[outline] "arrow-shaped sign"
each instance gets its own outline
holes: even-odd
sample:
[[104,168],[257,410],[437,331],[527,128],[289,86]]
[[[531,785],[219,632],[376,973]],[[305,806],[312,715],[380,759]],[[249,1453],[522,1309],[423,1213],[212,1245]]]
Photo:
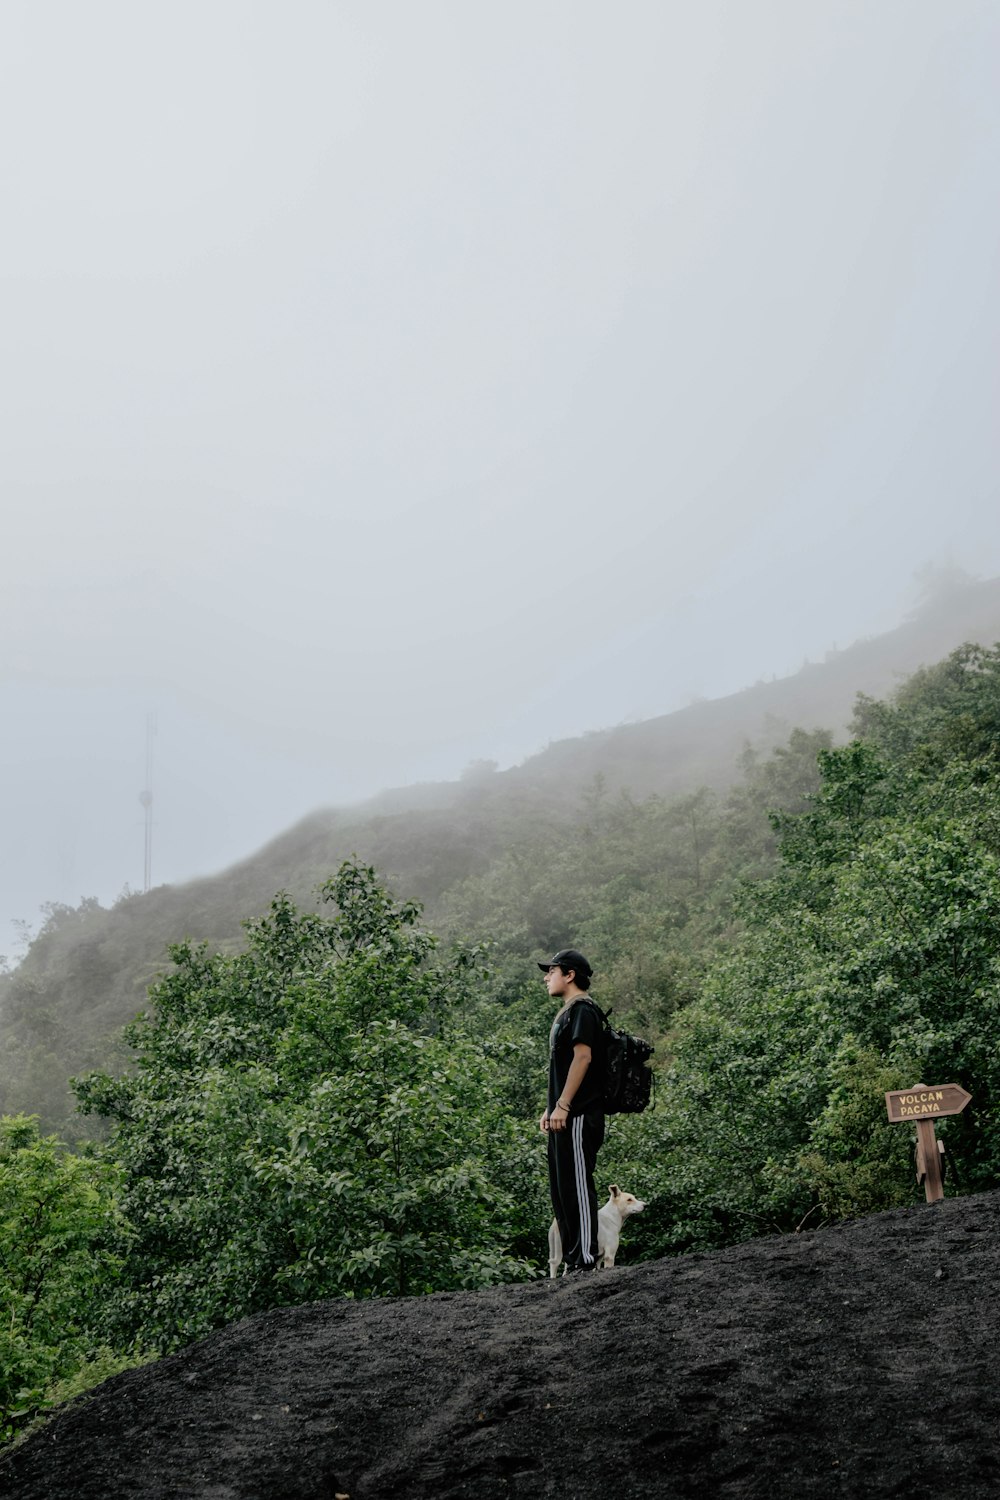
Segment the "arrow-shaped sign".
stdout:
[[898,1122],[933,1118],[959,1114],[966,1108],[972,1097],[959,1084],[950,1083],[936,1086],[917,1084],[908,1089],[885,1092],[885,1097],[889,1122]]

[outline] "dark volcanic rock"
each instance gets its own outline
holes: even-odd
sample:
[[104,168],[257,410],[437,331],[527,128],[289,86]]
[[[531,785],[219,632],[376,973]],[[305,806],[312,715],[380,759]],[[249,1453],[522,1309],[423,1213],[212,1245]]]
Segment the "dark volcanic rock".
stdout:
[[42,1431],[0,1460],[0,1494],[11,1500],[116,1500],[120,1497],[201,1497],[205,1500],[450,1500],[678,1497],[684,1500],[935,1495],[940,1500],[994,1500],[1000,1492],[1000,1389],[995,1289],[1000,1265],[1000,1194],[988,1194],[890,1213],[820,1231],[567,1280],[402,1301],[320,1303],[248,1319],[159,1364],[125,1373],[56,1415]]

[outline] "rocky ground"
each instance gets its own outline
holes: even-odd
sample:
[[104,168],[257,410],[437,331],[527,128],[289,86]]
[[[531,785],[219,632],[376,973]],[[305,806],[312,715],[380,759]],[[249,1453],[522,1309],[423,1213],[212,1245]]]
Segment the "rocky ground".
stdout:
[[811,1233],[754,1242],[731,1250],[483,1292],[398,1301],[318,1303],[252,1318],[158,1364],[127,1372],[57,1414],[45,1428],[0,1460],[0,1495],[9,1500],[117,1500],[121,1497],[198,1497],[202,1500],[473,1500],[595,1500],[653,1496],[689,1499],[934,1496],[939,1500],[995,1500],[1000,1493],[1000,1347],[996,1295],[1000,1265],[1000,1193],[894,1212]]

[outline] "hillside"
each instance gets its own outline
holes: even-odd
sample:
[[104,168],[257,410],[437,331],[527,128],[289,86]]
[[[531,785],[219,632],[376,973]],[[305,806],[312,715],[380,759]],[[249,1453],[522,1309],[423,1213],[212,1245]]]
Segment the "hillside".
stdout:
[[[37,1110],[57,1129],[79,1130],[65,1082],[69,1074],[114,1061],[118,1029],[142,1007],[150,980],[166,966],[167,944],[189,937],[229,949],[242,943],[241,921],[264,910],[277,889],[287,889],[299,902],[310,902],[316,885],[353,853],[387,873],[398,892],[425,903],[431,926],[463,883],[487,880],[526,829],[542,838],[549,829],[563,843],[566,827],[580,824],[597,777],[612,794],[680,796],[704,785],[722,789],[736,782],[747,745],[763,753],[785,743],[793,726],[822,726],[844,735],[858,691],[875,696],[891,691],[908,672],[942,657],[965,639],[1000,639],[1000,579],[953,591],[887,635],[863,642],[793,676],[639,724],[622,726],[557,743],[508,772],[475,771],[458,782],[390,791],[362,806],[314,813],[236,867],[220,875],[123,899],[107,912],[95,902],[54,910],[17,971],[0,982],[0,1111]],[[580,920],[571,905],[556,910],[551,902],[524,934],[527,945],[542,943]],[[480,893],[477,920],[463,929],[474,936],[494,934],[497,913],[489,890]]]
[[720,786],[730,783],[743,748],[749,743],[762,753],[784,743],[792,729],[821,727],[843,736],[850,722],[857,693],[883,698],[921,666],[932,664],[968,640],[991,646],[1000,636],[1000,578],[941,594],[895,630],[829,653],[822,662],[807,664],[795,675],[763,682],[724,698],[701,702],[667,715],[556,743],[508,774],[517,784],[574,795],[598,774],[638,795],[677,795],[699,785]]
[[105,1500],[109,1495],[156,1500],[475,1500],[663,1497],[667,1500],[793,1500],[934,1493],[946,1500],[990,1500],[1000,1491],[1000,1386],[995,1288],[1000,1270],[1000,1194],[991,1193],[886,1213],[824,1229],[572,1279],[416,1299],[317,1303],[248,1319],[168,1359],[121,1375],[56,1415],[44,1429],[0,1460],[0,1490],[8,1500]]

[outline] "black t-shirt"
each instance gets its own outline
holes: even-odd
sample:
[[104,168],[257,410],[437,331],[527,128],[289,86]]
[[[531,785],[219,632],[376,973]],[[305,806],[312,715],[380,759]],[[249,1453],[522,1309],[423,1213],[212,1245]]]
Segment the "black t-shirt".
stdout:
[[603,1096],[603,1066],[604,1048],[603,1023],[595,1006],[586,999],[577,999],[567,1008],[559,1013],[553,1023],[550,1034],[550,1058],[548,1092],[548,1111],[555,1106],[565,1085],[577,1042],[591,1047],[591,1063],[572,1102],[570,1115],[600,1110]]

